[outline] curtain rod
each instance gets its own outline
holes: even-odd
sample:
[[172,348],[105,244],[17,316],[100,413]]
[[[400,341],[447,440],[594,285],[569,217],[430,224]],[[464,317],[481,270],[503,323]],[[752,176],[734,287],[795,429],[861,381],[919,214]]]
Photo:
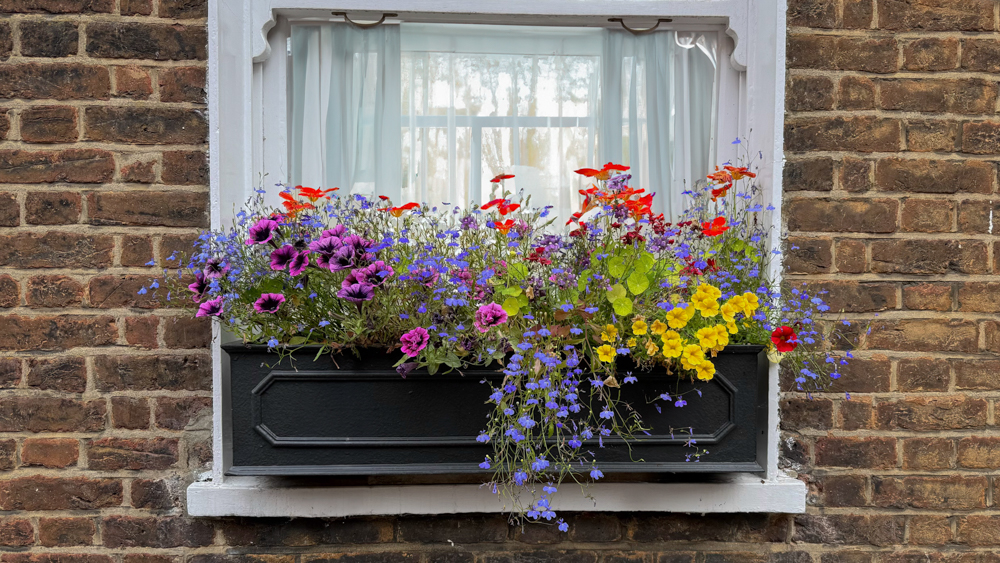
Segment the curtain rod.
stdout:
[[[345,21],[362,29],[368,29],[376,27],[385,23],[387,18],[395,18],[399,15],[395,13],[382,13],[380,18],[376,21],[371,23],[361,23],[350,19],[347,12],[331,12],[333,16],[341,17]],[[608,18],[608,22],[617,23],[624,29],[634,35],[642,35],[656,30],[661,23],[668,23],[674,21],[669,18],[659,18],[652,27],[644,29],[631,28],[625,23],[623,18],[619,17]]]

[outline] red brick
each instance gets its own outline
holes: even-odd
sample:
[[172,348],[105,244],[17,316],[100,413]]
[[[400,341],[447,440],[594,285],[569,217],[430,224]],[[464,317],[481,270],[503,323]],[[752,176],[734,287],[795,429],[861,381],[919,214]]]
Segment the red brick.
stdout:
[[890,477],[876,477],[872,479],[873,489],[873,502],[876,506],[894,508],[945,509],[968,510],[985,507],[987,483],[986,477],[953,475],[946,477],[916,476],[900,478]]
[[838,467],[869,468],[891,468],[896,467],[896,441],[892,438],[857,438],[835,437],[821,437],[816,440],[816,463],[821,466]]
[[159,4],[159,13],[160,17],[179,19],[197,19],[207,17],[207,8],[208,4],[207,0],[158,0]]
[[872,186],[872,162],[854,157],[845,157],[841,163],[839,178],[840,188],[848,192],[859,193],[868,191]]
[[994,113],[997,97],[997,83],[982,79],[966,78],[961,80],[953,79],[903,79],[881,80],[879,85],[880,97],[880,106],[884,109],[917,112],[976,114]]
[[124,558],[124,563],[176,563],[175,558],[167,555],[144,553],[127,553]]
[[147,429],[150,425],[150,407],[147,399],[139,397],[111,397],[111,415],[112,425],[116,428],[139,429]]
[[124,235],[122,241],[122,245],[121,262],[122,266],[146,266],[150,261],[154,259],[153,246],[151,238],[141,235]]
[[207,139],[208,128],[204,112],[191,109],[168,107],[99,106],[86,108],[86,130],[85,135],[87,140],[117,142],[142,145],[161,144],[203,144]]
[[116,549],[132,547],[151,547],[160,548],[183,547],[198,547],[212,545],[214,530],[211,522],[194,518],[140,518],[114,515],[104,518],[102,525],[102,534],[105,547]]
[[909,543],[916,545],[925,545],[942,546],[951,542],[953,538],[951,523],[947,517],[943,516],[925,516],[920,515],[911,517],[909,524]]
[[871,398],[854,396],[849,399],[838,401],[839,406],[838,413],[837,427],[847,430],[865,430],[874,428],[874,408]]
[[786,89],[786,110],[791,111],[811,111],[832,110],[834,106],[834,82],[827,76],[805,76],[793,75],[788,78]]
[[82,401],[49,397],[6,396],[0,399],[0,432],[95,432],[104,429],[106,408],[104,400]]
[[4,518],[0,520],[0,545],[8,547],[26,547],[34,544],[34,528],[29,520],[20,518]]
[[865,506],[867,502],[865,496],[866,480],[864,476],[856,475],[832,475],[823,477],[818,480],[818,487],[823,507],[842,507]]
[[133,183],[150,184],[155,182],[155,172],[156,160],[139,160],[123,165],[120,170],[122,182]]
[[164,60],[204,60],[207,56],[207,37],[205,27],[129,22],[92,22],[87,25],[86,51],[91,57],[106,58]]
[[89,222],[94,225],[121,225],[187,227],[208,227],[208,194],[199,192],[152,191],[140,192],[94,192],[87,195]]
[[822,238],[788,237],[787,242],[788,246],[784,255],[784,265],[790,273],[830,273],[832,264],[831,239]]
[[69,276],[57,275],[42,275],[29,278],[27,286],[27,303],[29,307],[38,308],[60,308],[78,305],[82,302],[83,292],[83,286],[77,281]]
[[989,0],[876,0],[878,8],[878,27],[885,30],[905,31],[910,30],[935,31],[994,31],[993,1]]
[[933,239],[929,240],[909,239],[893,239],[871,241],[871,271],[879,273],[915,274],[974,273],[987,273],[987,254],[984,242],[973,240],[953,240]]
[[908,120],[906,124],[907,150],[915,152],[954,152],[958,150],[959,142],[961,135],[961,124],[956,122],[941,120]]
[[874,109],[875,105],[876,91],[874,82],[869,78],[862,76],[845,76],[840,79],[838,86],[838,98],[837,105],[838,109],[849,110]]
[[838,117],[800,117],[785,119],[785,148],[789,151],[844,151],[871,152],[889,152],[901,150],[901,122],[895,119],[888,119],[871,116]]
[[33,143],[57,143],[74,142],[78,139],[77,116],[76,108],[64,106],[34,106],[22,110],[20,116],[20,132],[22,140]]
[[876,409],[880,428],[888,430],[900,430],[927,431],[981,428],[986,427],[988,403],[986,400],[966,397],[961,395],[950,395],[938,397],[910,397],[905,399],[880,402]]
[[914,283],[903,285],[903,303],[905,308],[912,310],[927,310],[948,311],[952,310],[952,288],[950,284],[944,283],[939,284],[931,283]]
[[115,167],[111,152],[98,149],[69,149],[60,151],[44,151],[0,150],[0,183],[47,183],[62,182],[91,184],[109,182],[113,178]]
[[964,468],[992,470],[1000,466],[1000,438],[992,437],[963,437],[958,444],[958,465]]
[[110,91],[110,76],[107,67],[70,63],[0,63],[0,98],[11,99],[101,100],[109,99]]
[[828,35],[804,34],[789,33],[787,44],[787,64],[789,68],[801,68],[823,70],[852,70],[877,73],[888,73],[895,72],[899,66],[896,40],[890,37],[848,37]]
[[170,151],[163,153],[163,162],[162,181],[167,184],[188,185],[208,185],[208,169],[207,154],[202,151]]
[[979,38],[966,38],[962,40],[962,67],[967,70],[974,71],[983,71],[993,73],[1000,72],[1000,41],[995,39]]
[[953,230],[954,203],[946,200],[912,199],[906,199],[903,203],[901,218],[901,226],[904,231],[915,232],[949,232]]
[[887,233],[896,231],[896,218],[898,211],[898,201],[890,199],[845,199],[804,198],[787,200],[785,212],[788,219],[788,229],[792,231],[823,232],[862,232]]
[[75,14],[80,13],[112,13],[114,9],[114,0],[6,0],[4,4],[4,11],[15,13]]
[[957,68],[959,63],[959,40],[955,38],[939,38],[929,37],[915,40],[904,46],[903,51],[904,62],[902,67],[906,70],[919,71],[939,71]]
[[808,428],[822,430],[831,429],[833,419],[833,404],[829,399],[783,398],[780,403],[781,414],[780,419],[782,428],[796,431]]
[[20,225],[20,207],[14,194],[4,192],[0,192],[0,227],[14,227]]
[[61,225],[78,223],[82,212],[82,199],[79,193],[73,192],[55,192],[40,191],[27,193],[25,201],[25,219],[29,224],[42,225]]
[[204,318],[198,319],[187,317],[171,317],[163,319],[164,333],[164,343],[166,347],[186,349],[193,348],[207,348],[211,340],[211,322],[205,322]]
[[945,360],[938,360],[931,358],[915,358],[900,360],[897,367],[897,378],[899,390],[903,392],[938,391],[947,391],[950,381],[950,364]]
[[206,354],[162,356],[98,356],[93,359],[98,389],[105,391],[150,390],[210,390],[212,378],[210,356]]
[[4,563],[113,563],[112,559],[109,555],[65,553],[10,553],[4,555],[2,559]]
[[206,74],[204,68],[194,67],[167,68],[160,72],[159,84],[160,90],[160,100],[166,102],[183,102],[206,103]]
[[79,456],[78,440],[74,439],[46,438],[27,438],[23,443],[21,453],[22,464],[28,466],[41,466],[49,468],[62,468],[76,464]]
[[126,340],[129,345],[152,349],[158,347],[158,336],[157,336],[159,321],[158,317],[148,316],[141,317],[130,317],[126,318]]
[[953,364],[956,378],[956,388],[962,390],[1000,390],[1000,360],[980,359],[978,360],[955,360]]
[[162,397],[157,400],[155,416],[157,427],[172,430],[208,429],[211,425],[211,412],[212,400],[208,397],[184,397],[178,398]]
[[[794,516],[795,527],[793,540],[797,542],[839,545],[840,544],[871,546],[894,546],[902,543],[904,534],[905,519],[901,516],[879,514],[873,515],[841,514],[805,514]],[[831,560],[838,563],[849,562],[838,553],[838,558]]]
[[22,376],[22,361],[18,358],[0,358],[0,388],[15,388],[19,383]]
[[784,191],[831,191],[833,187],[833,176],[834,164],[832,158],[822,158],[798,159],[786,161],[784,168],[782,187]]
[[866,29],[872,26],[873,20],[873,3],[866,0],[863,1],[847,2],[843,4],[842,26],[847,29]]
[[886,392],[890,390],[891,361],[885,356],[880,354],[876,354],[866,358],[856,358],[849,360],[848,365],[839,365],[838,370],[841,374],[841,378],[831,383],[829,391],[839,393],[871,393]]
[[959,206],[958,219],[958,229],[962,232],[984,234],[990,232],[990,217],[1000,217],[1000,200],[989,201],[971,200],[961,201]]
[[180,495],[173,491],[167,481],[157,480],[136,479],[132,481],[131,492],[131,503],[134,508],[145,508],[159,510],[166,510],[174,508],[180,504]]
[[57,478],[37,476],[28,476],[0,481],[0,510],[92,510],[121,505],[123,498],[121,481],[112,479],[65,478]]
[[31,358],[28,362],[28,371],[25,379],[29,387],[75,393],[83,393],[86,388],[87,375],[84,357],[63,357],[50,359],[44,358]]
[[10,23],[6,22],[0,22],[0,61],[6,61],[9,57],[13,48],[13,38]]
[[84,346],[100,346],[113,344],[117,338],[117,329],[114,318],[104,316],[96,317],[71,315],[31,317],[10,315],[0,317],[0,348],[9,351],[46,350],[58,350]]
[[836,253],[836,266],[838,271],[846,273],[860,273],[866,271],[866,247],[863,241],[847,239],[848,240],[838,240],[835,245]]
[[152,13],[153,5],[153,0],[120,0],[120,12],[124,15],[149,15]]
[[788,4],[787,21],[789,26],[831,29],[837,27],[837,2],[830,0],[791,0]]
[[843,281],[832,281],[830,282],[810,283],[809,288],[814,292],[824,291],[828,293],[822,297],[833,312],[868,312],[881,311],[898,308],[898,303],[896,295],[897,287],[895,283]]
[[20,286],[16,280],[10,276],[5,274],[0,276],[0,307],[7,308],[15,307],[20,305]]
[[[194,251],[194,246],[197,242],[197,235],[167,235],[162,237],[160,244],[160,254],[159,259],[161,264],[168,266],[175,267],[180,264],[185,263]],[[174,256],[174,261],[169,260],[170,256]]]
[[115,93],[117,96],[140,100],[148,99],[152,94],[153,90],[152,85],[151,78],[147,70],[134,65],[127,65],[115,67]]
[[976,154],[993,155],[1000,154],[1000,123],[994,122],[967,122],[963,124],[962,143],[962,151],[966,153]]
[[967,282],[959,285],[958,292],[958,302],[960,311],[984,312],[1000,313],[1000,283],[990,282]]
[[940,193],[990,193],[993,188],[994,170],[992,164],[980,161],[963,161],[888,158],[879,160],[876,166],[876,184],[879,190],[897,192]]
[[907,470],[937,470],[948,469],[954,467],[955,447],[953,440],[941,438],[911,438],[902,441],[903,455],[903,468]]
[[85,518],[40,518],[39,523],[39,544],[48,547],[63,547],[92,545],[96,531],[96,525],[93,519]]
[[868,347],[875,349],[881,349],[924,352],[978,352],[978,330],[974,322],[962,320],[932,319],[904,319],[906,320],[881,321],[874,324],[873,329],[868,338]]
[[147,287],[150,283],[150,277],[145,275],[109,275],[105,276],[96,276],[89,281],[89,299],[92,307],[101,308],[133,308],[152,309],[158,306],[159,300],[151,289],[142,295],[138,293],[142,287]]
[[957,530],[959,541],[970,546],[997,546],[1000,542],[1000,517],[996,516],[976,515],[963,517],[959,521]]
[[89,441],[87,447],[88,467],[93,470],[106,471],[156,469],[161,470],[170,468],[178,462],[178,440],[158,437],[151,439],[105,438]]

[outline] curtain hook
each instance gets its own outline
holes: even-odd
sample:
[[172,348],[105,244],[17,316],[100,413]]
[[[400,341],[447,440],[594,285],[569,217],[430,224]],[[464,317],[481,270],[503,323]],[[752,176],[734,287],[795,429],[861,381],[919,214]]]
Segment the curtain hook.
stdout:
[[362,29],[368,29],[376,27],[384,23],[387,17],[393,18],[399,15],[395,13],[383,13],[378,21],[371,23],[359,23],[350,19],[346,12],[332,12],[332,15],[343,17],[345,21]]
[[617,17],[613,18],[609,18],[608,21],[618,23],[627,31],[635,35],[642,35],[653,31],[657,29],[661,23],[667,23],[673,20],[669,18],[661,18],[657,20],[656,24],[649,28],[645,29],[637,29],[631,28],[625,24],[623,18]]

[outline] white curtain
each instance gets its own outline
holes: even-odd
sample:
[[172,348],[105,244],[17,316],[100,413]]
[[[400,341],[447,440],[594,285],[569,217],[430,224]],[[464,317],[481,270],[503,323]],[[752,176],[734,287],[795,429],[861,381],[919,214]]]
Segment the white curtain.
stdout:
[[291,183],[324,188],[340,187],[342,192],[387,195],[397,202],[400,197],[401,126],[400,121],[400,37],[398,25],[384,25],[365,30],[346,23],[333,23],[320,25],[296,25],[292,33],[292,56]]
[[601,114],[598,143],[601,163],[610,161],[632,166],[632,185],[658,194],[654,201],[654,211],[673,216],[683,208],[683,192],[702,183],[714,162],[717,106],[718,56],[717,33],[663,31],[634,35],[624,30],[608,30],[605,35],[602,62]]

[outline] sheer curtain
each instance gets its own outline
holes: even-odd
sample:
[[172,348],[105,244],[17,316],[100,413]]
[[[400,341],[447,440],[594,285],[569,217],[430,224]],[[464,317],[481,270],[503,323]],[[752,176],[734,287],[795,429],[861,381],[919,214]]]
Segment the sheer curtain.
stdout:
[[682,192],[702,183],[715,158],[715,140],[717,105],[717,33],[660,31],[636,36],[624,30],[606,30],[604,39],[599,144],[600,161],[624,163],[632,167],[633,185],[657,193],[653,210],[671,216],[681,211],[683,204]]
[[291,183],[317,187],[339,187],[344,192],[388,195],[398,202],[400,195],[401,128],[400,115],[400,33],[398,25],[384,25],[364,30],[346,23],[293,26],[292,53]]

